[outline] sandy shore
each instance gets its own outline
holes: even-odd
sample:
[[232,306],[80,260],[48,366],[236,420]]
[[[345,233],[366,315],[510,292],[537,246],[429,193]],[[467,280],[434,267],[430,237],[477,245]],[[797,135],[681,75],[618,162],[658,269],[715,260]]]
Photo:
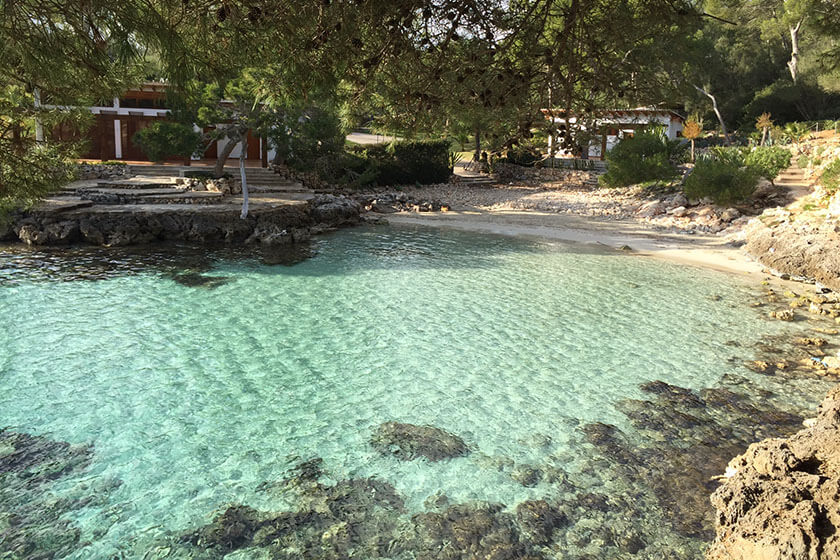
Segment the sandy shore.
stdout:
[[618,249],[629,247],[636,254],[753,277],[766,276],[761,265],[753,261],[744,251],[729,244],[721,237],[701,234],[689,235],[671,234],[655,231],[634,220],[600,220],[590,217],[534,211],[494,210],[464,210],[434,213],[413,213],[405,212],[387,215],[388,223],[421,225],[517,236],[534,236],[546,239],[579,243],[599,244]]

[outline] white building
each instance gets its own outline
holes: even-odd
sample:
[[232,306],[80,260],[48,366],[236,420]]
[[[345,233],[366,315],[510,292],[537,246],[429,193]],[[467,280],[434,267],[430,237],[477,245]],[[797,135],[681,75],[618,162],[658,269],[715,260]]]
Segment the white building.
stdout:
[[[600,111],[592,118],[588,126],[594,129],[600,138],[600,143],[596,140],[590,141],[588,152],[588,156],[594,158],[603,158],[603,154],[610,150],[624,137],[633,135],[638,130],[652,125],[661,126],[669,139],[676,139],[681,137],[685,119],[674,111],[647,107],[642,107],[633,109]],[[571,116],[567,119],[562,110],[542,110],[546,117],[557,125],[558,135],[562,136],[567,126],[576,128],[577,122],[577,117]],[[554,135],[549,135],[549,151],[551,151]],[[557,153],[563,153],[565,146],[557,148]]]

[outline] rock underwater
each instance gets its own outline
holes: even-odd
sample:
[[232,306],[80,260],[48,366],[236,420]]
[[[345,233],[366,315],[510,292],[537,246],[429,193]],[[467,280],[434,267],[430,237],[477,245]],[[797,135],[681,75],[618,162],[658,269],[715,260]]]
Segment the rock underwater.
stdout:
[[464,456],[469,453],[469,449],[461,438],[442,429],[431,426],[418,426],[405,423],[387,422],[380,425],[375,431],[371,439],[371,445],[383,455],[392,455],[403,460],[412,460],[420,457],[424,457],[432,462]]

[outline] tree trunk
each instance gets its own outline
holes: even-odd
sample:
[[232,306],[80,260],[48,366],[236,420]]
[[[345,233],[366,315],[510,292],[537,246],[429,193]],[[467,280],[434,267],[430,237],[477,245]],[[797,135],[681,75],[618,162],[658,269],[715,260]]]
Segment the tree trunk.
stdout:
[[803,21],[801,20],[794,26],[790,26],[791,46],[791,59],[787,64],[794,84],[797,84],[798,74],[798,65],[800,53],[799,50],[799,34]]
[[235,138],[229,138],[229,139],[223,150],[221,155],[218,156],[214,169],[214,177],[219,178],[224,175],[224,167],[226,162],[239,140]]
[[728,145],[730,144],[730,140],[728,132],[725,123],[721,114],[719,110],[715,96],[713,95],[705,89],[694,85],[693,87],[698,91],[708,97],[712,102],[714,112],[721,126],[721,129],[724,136],[725,144]]
[[693,138],[690,140],[691,144],[691,159],[692,163],[695,162],[695,139]]
[[248,188],[245,169],[245,163],[247,156],[247,133],[242,138],[241,152],[239,158],[239,164],[243,201],[241,215],[241,219],[245,219],[248,215],[249,205]]
[[[44,130],[42,122],[40,118],[36,116],[35,123],[35,128],[36,142],[41,143],[45,142],[45,137]],[[40,110],[42,106],[41,101],[40,91],[38,88],[34,88],[33,95],[34,93],[34,105],[36,109]]]
[[480,129],[476,128],[475,133],[475,144],[474,161],[480,161],[481,151]]

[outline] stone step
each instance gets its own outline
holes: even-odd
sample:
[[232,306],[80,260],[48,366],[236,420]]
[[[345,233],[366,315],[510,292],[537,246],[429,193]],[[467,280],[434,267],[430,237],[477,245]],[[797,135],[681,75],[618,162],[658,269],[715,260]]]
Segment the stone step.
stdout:
[[176,183],[173,177],[166,180],[163,180],[167,178],[141,177],[134,177],[134,178],[122,180],[107,180],[98,182],[96,187],[105,188],[111,188],[127,190],[135,190],[155,188],[171,188],[176,187]]
[[249,192],[254,193],[275,193],[279,194],[290,193],[312,193],[313,191],[304,187],[298,183],[290,183],[287,185],[251,185],[249,182]]
[[219,202],[224,199],[223,193],[203,191],[190,191],[190,192],[156,195],[148,196],[138,199],[138,203],[147,204],[214,204]]
[[156,195],[188,192],[185,187],[165,187],[143,188],[132,188],[130,189],[118,188],[96,187],[94,188],[83,188],[76,191],[83,195],[90,193],[108,194],[119,195],[129,197],[142,197]]

